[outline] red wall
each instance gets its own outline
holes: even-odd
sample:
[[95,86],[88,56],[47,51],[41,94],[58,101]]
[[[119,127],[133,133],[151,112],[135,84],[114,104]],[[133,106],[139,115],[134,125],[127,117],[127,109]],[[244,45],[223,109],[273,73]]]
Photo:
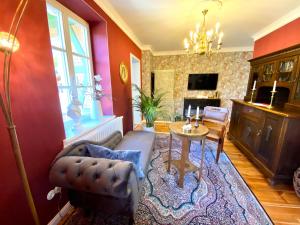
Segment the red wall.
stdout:
[[[131,75],[130,66],[130,52],[134,55],[141,60],[141,50],[131,41],[127,37],[109,18],[108,23],[108,28],[110,56],[111,73],[113,97],[114,111],[116,115],[124,115],[124,131],[132,130],[132,112],[131,89],[131,80],[130,73]],[[119,74],[119,66],[122,61],[125,63],[128,69],[128,80],[126,85],[122,84]]]
[[[62,148],[62,142],[65,137],[56,83],[50,43],[45,4],[45,0],[30,0],[20,27],[18,38],[21,46],[19,50],[13,57],[11,74],[12,74],[11,84],[13,112],[18,131],[23,158],[39,216],[42,224],[47,224],[57,212],[57,197],[51,201],[46,200],[47,193],[53,187],[48,181],[48,172],[51,161]],[[124,116],[124,132],[132,129],[131,88],[130,76],[127,84],[123,85],[119,77],[119,64],[124,61],[130,71],[130,52],[141,59],[141,51],[92,0],[69,0],[66,2],[74,2],[76,7],[85,6],[86,12],[91,21],[98,20],[100,15],[106,21],[107,27],[109,54],[109,60],[111,76],[113,103],[114,114]],[[0,112],[0,175],[1,179],[0,186],[0,224],[11,225],[21,224],[26,225],[32,225],[33,223],[16,167],[12,152],[8,135],[2,114]],[[14,11],[19,1],[15,0],[2,0],[0,6],[0,31],[7,31]],[[0,53],[0,71],[2,71],[3,57]],[[92,15],[91,11],[96,12],[98,16]],[[2,86],[2,80],[0,76],[0,86]]]
[[276,51],[290,47],[295,45],[300,44],[300,18],[299,18],[295,20],[278,29],[255,41],[254,46],[254,50],[253,57],[256,58]]
[[[42,224],[46,224],[57,211],[57,197],[55,201],[46,201],[46,195],[52,186],[48,181],[48,170],[51,162],[57,153],[62,147],[62,141],[65,137],[58,96],[50,45],[49,33],[48,29],[46,13],[45,2],[40,0],[36,1],[30,0],[17,36],[20,43],[20,50],[13,55],[11,73],[11,87],[13,114],[15,120],[25,166],[37,208]],[[33,223],[16,167],[2,113],[0,113],[0,176],[1,180],[0,185],[0,224],[11,225],[21,224],[24,225],[32,225]],[[19,0],[2,0],[0,6],[0,16],[1,14],[0,27],[0,31],[8,31],[10,22],[12,18],[13,13],[17,6]],[[0,85],[2,86],[3,53],[0,53]]]

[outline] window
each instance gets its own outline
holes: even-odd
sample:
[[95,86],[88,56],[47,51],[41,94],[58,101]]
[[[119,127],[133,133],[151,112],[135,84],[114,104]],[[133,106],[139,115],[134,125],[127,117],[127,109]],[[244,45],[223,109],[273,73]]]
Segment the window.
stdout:
[[51,43],[57,83],[59,94],[61,108],[67,138],[71,134],[67,133],[79,124],[89,123],[95,119],[95,111],[99,110],[95,109],[94,98],[94,86],[92,78],[92,61],[89,28],[88,23],[55,1],[49,1],[47,4],[47,12]]

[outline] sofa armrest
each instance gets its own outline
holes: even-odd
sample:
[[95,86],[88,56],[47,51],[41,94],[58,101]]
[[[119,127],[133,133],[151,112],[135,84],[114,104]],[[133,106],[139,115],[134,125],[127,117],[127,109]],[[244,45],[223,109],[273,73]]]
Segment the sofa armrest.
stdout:
[[121,198],[127,198],[132,192],[132,186],[135,186],[132,177],[136,178],[135,171],[131,162],[126,161],[97,158],[74,156],[67,157],[61,157],[51,167],[49,175],[50,182],[57,186],[73,189],[81,191]]

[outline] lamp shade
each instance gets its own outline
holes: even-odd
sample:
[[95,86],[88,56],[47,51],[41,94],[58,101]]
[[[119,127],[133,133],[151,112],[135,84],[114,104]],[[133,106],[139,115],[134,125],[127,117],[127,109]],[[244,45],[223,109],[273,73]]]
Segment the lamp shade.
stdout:
[[20,45],[17,39],[12,35],[6,32],[0,32],[0,51],[5,52],[16,52],[19,48]]

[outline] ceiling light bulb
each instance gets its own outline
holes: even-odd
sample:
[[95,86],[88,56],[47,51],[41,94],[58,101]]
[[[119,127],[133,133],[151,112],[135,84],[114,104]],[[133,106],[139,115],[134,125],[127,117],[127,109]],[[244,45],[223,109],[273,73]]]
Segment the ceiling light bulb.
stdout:
[[193,37],[194,41],[197,41],[197,36],[199,35],[195,32]]
[[189,43],[186,37],[184,40],[184,45],[185,49],[188,49],[189,47]]
[[218,45],[219,44],[223,43],[222,42],[222,41],[224,34],[222,31],[219,35]]
[[193,39],[193,31],[190,31],[190,39]]
[[[6,32],[0,32],[0,51],[5,52],[16,52],[18,50],[20,45],[19,44],[18,40],[12,35]],[[15,39],[14,43],[13,44],[14,37]]]
[[206,32],[208,42],[209,41],[211,41],[213,34],[213,30],[212,29]]
[[220,29],[220,22],[217,22],[215,28],[216,33],[218,33]]

